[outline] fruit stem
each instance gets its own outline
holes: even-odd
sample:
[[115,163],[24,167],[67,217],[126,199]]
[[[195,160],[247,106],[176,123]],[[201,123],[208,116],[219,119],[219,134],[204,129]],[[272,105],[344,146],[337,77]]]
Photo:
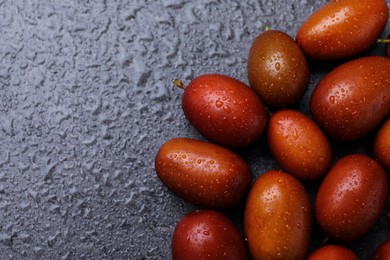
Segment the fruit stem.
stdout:
[[390,43],[390,39],[377,39],[377,43]]
[[177,87],[181,88],[181,89],[185,90],[187,86],[184,85],[182,81],[178,79],[174,79],[173,82],[173,84]]
[[265,27],[265,31],[269,31],[270,28],[269,25],[266,25]]

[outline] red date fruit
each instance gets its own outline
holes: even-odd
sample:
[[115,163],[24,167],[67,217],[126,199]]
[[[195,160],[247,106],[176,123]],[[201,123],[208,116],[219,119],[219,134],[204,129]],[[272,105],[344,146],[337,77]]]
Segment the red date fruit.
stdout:
[[331,169],[325,177],[318,190],[315,202],[315,216],[320,227],[328,234],[332,237],[341,241],[350,241],[358,239],[368,231],[376,222],[383,211],[386,203],[388,192],[388,179],[385,170],[374,160],[364,155],[358,154],[353,154],[341,158]]
[[157,154],[155,160],[155,167],[157,175],[166,186],[176,194],[187,201],[197,205],[209,208],[230,208],[235,206],[242,201],[248,190],[252,180],[252,174],[246,162],[236,154],[225,148],[211,143],[185,138],[175,138],[168,141],[162,145]]
[[374,144],[374,152],[376,157],[382,164],[385,168],[390,169],[390,119],[387,119],[384,123],[380,128],[376,136]]
[[270,119],[267,134],[268,145],[274,157],[284,170],[302,180],[311,181],[318,179],[326,173],[330,165],[331,159],[331,148],[327,138],[317,124],[301,112],[286,109],[276,112]]
[[351,250],[343,246],[337,245],[327,245],[317,249],[313,252],[311,253],[307,259],[308,260],[359,260],[358,256]]
[[388,240],[386,241],[381,243],[375,250],[371,259],[372,260],[386,260],[390,259],[390,240]]
[[389,9],[385,0],[371,0],[368,2],[365,0],[334,0],[329,2],[310,16],[302,25],[298,31],[297,36],[297,40],[307,56],[313,59],[320,60],[328,60],[346,58],[354,56],[363,52],[373,45],[384,29],[387,23],[389,16]]
[[243,237],[242,236],[234,224],[225,215],[213,210],[202,210],[189,213],[182,218],[176,226],[172,239],[172,260],[187,260],[210,259],[221,259],[244,260],[248,257]]
[[251,144],[259,138],[263,132],[267,121],[267,113],[265,107],[260,99],[253,90],[239,80],[224,75],[212,74],[206,74],[193,79],[185,89],[182,99],[182,107],[185,115],[189,122],[204,136],[211,141],[229,147],[245,147]]
[[265,104],[277,108],[286,107],[295,103],[302,97],[307,87],[309,79],[309,68],[305,57],[302,51],[296,42],[287,34],[283,32],[275,30],[271,30],[262,33],[254,40],[250,49],[248,60],[248,77],[250,85],[257,93]]
[[311,229],[311,214],[310,203],[307,192],[302,184],[295,178],[291,175],[280,171],[268,171],[260,176],[256,181],[251,189],[247,199],[244,217],[244,225],[245,233],[247,237],[250,251],[253,259],[304,259],[308,248]]
[[311,98],[310,105],[311,112],[313,117],[326,132],[336,139],[343,141],[350,141],[358,139],[365,135],[377,126],[390,113],[390,58],[378,56],[370,56],[353,60],[343,64],[333,70],[322,79],[314,90]]

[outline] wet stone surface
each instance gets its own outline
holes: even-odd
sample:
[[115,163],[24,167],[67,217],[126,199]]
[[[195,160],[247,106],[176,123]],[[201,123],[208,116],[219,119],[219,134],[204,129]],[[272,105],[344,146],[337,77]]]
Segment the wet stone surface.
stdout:
[[[221,73],[235,77],[247,83],[246,70],[247,54],[252,40],[268,25],[272,28],[282,30],[294,36],[298,28],[307,16],[326,1],[301,0],[297,1],[233,1],[205,0],[194,1],[174,0],[149,1],[145,0],[91,1],[1,0],[0,5],[0,250],[0,259],[169,259],[171,236],[175,225],[184,214],[197,208],[174,196],[157,178],[154,169],[154,156],[163,142],[174,137],[189,137],[203,139],[186,121],[181,109],[181,90],[172,86],[171,79],[180,78],[186,83],[196,76],[205,73]],[[247,150],[239,152],[249,163],[256,177],[267,169],[278,168],[261,140]],[[362,239],[349,245],[366,259],[378,242],[389,238],[389,226],[384,213],[374,230]],[[308,111],[308,99],[313,88],[319,80],[332,66],[328,64],[316,65],[311,77],[309,90],[297,108],[304,112]],[[337,148],[336,157],[351,151],[364,151],[370,146],[368,140],[362,144]],[[242,211],[224,212],[242,227]],[[318,229],[311,246],[318,246],[324,238]],[[309,191],[314,197],[315,188],[309,186]],[[380,47],[373,51],[384,53],[384,48]]]

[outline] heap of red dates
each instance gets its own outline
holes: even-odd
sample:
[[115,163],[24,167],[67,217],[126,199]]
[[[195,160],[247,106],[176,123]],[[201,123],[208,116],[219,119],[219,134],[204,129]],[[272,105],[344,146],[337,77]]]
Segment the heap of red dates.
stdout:
[[[376,43],[383,32],[389,19],[389,9],[385,0],[339,0],[329,2],[310,16],[299,28],[295,40],[285,33],[277,30],[267,30],[255,38],[249,51],[248,64],[248,79],[250,87],[238,80],[225,75],[213,74],[202,75],[194,79],[186,87],[180,80],[174,83],[184,89],[182,108],[188,120],[209,142],[185,138],[174,138],[164,143],[155,157],[155,168],[158,176],[169,189],[185,200],[203,208],[185,215],[178,223],[172,236],[172,259],[294,259],[358,259],[357,255],[345,244],[360,238],[373,227],[384,210],[388,196],[389,185],[387,172],[390,168],[390,59],[384,56],[364,56],[360,55]],[[255,181],[246,161],[235,152],[236,148],[245,149],[265,134],[269,149],[280,168],[262,173]],[[308,60],[346,60],[342,64],[332,70],[315,87],[310,100],[310,117],[290,107],[299,101],[307,90],[310,75]],[[372,150],[375,158],[360,153],[349,154],[332,163],[332,147],[328,139],[332,139],[336,142],[348,142],[357,141],[372,131],[377,131]],[[308,253],[313,223],[317,224],[335,243],[325,245]],[[221,210],[235,208],[241,202],[245,203],[243,226],[245,235],[241,233],[235,225]],[[372,259],[390,259],[390,240],[378,246]],[[314,181],[321,181],[312,206],[304,184]]]

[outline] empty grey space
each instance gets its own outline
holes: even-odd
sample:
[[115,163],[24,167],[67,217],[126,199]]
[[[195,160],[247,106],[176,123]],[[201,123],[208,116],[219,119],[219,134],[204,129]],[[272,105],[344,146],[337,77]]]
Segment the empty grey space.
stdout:
[[[301,23],[315,10],[327,2],[310,0],[289,1],[265,0],[236,1],[208,0],[187,1],[183,0],[119,0],[115,1],[101,0],[0,0],[0,259],[171,259],[170,245],[173,229],[183,215],[198,208],[183,201],[168,190],[157,178],[154,168],[154,158],[160,146],[172,137],[189,137],[204,140],[186,120],[181,109],[182,90],[173,86],[172,81],[176,77],[187,83],[195,77],[205,73],[219,73],[229,75],[247,83],[247,56],[252,40],[268,26],[284,31],[294,37]],[[378,243],[390,238],[390,225],[386,216],[390,209],[390,204],[373,230],[361,239],[348,245],[364,259],[368,258]],[[269,154],[264,142],[260,140],[246,150],[238,151],[249,164],[255,178],[265,171],[279,167]],[[307,113],[310,94],[317,83],[335,64],[313,64],[309,87],[304,97],[296,108]],[[344,146],[335,144],[335,158],[354,151],[365,152],[370,149],[370,139],[364,139],[362,143]],[[242,229],[242,207],[225,213]],[[314,226],[311,250],[321,244],[326,237]],[[314,195],[316,183],[307,187],[312,199]],[[377,46],[371,52],[384,53],[384,46]]]

